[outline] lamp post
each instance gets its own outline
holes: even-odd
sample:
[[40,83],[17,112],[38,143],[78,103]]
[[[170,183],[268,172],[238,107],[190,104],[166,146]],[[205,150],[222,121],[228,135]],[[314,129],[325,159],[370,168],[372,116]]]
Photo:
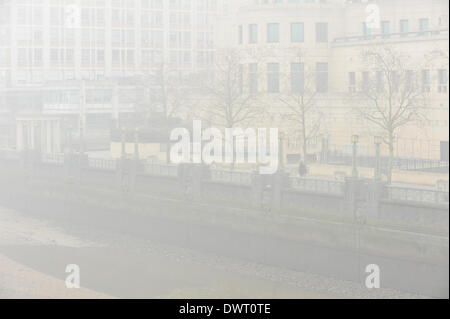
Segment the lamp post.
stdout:
[[279,134],[279,170],[280,172],[284,170],[284,145],[283,145],[285,137],[285,134],[282,130]]
[[28,151],[29,145],[29,141],[28,136],[29,138],[28,131],[28,124],[29,123],[25,122],[23,124],[23,149],[26,151]]
[[381,179],[381,171],[380,152],[380,147],[382,142],[382,138],[379,136],[375,136],[374,141],[376,149],[376,161],[375,166],[374,179],[377,181]]
[[125,158],[126,152],[126,127],[122,127],[121,132],[121,158]]
[[135,131],[135,137],[134,135],[135,141],[134,146],[135,150],[134,151],[135,159],[138,160],[139,160],[139,128],[136,128]]
[[352,145],[353,149],[352,160],[352,176],[353,178],[357,178],[358,177],[358,173],[356,160],[357,152],[357,145],[359,141],[359,136],[357,135],[353,135],[352,138]]

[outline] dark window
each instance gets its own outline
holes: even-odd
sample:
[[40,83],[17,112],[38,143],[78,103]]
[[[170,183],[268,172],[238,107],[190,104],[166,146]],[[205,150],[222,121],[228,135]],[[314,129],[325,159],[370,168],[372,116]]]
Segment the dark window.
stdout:
[[280,32],[278,23],[271,23],[267,25],[267,42],[270,43],[278,43],[279,41],[279,34]]
[[251,63],[253,64],[249,64],[249,90],[251,94],[255,94],[258,93],[258,67],[256,63]]
[[316,91],[321,93],[325,93],[328,92],[328,63],[317,63],[316,66]]
[[304,42],[304,24],[302,23],[292,23],[291,26],[291,42]]
[[267,67],[268,69],[268,92],[271,93],[277,93],[280,91],[279,82],[279,72],[280,70],[279,63],[268,63]]
[[291,89],[292,93],[303,93],[304,91],[304,84],[305,86],[304,79],[304,64],[302,63],[292,63],[291,66]]
[[316,23],[316,42],[323,43],[327,43],[328,41],[328,23]]
[[258,41],[258,28],[257,24],[250,24],[249,27],[249,43],[257,43]]

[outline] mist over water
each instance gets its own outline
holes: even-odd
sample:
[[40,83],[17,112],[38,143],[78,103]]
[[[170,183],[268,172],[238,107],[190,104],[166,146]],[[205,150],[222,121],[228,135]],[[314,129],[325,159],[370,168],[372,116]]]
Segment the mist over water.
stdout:
[[0,298],[276,299],[382,299],[449,298],[448,281],[449,182],[448,171],[448,0],[337,1],[137,0],[66,1],[0,0]]

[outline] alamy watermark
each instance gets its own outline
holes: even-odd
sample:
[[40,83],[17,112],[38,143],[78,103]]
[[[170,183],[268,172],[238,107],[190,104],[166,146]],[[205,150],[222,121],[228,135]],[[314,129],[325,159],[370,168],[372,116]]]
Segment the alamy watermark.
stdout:
[[80,287],[80,268],[78,265],[74,264],[70,264],[66,266],[65,272],[69,274],[66,278],[65,283],[67,288],[70,289],[79,289]]
[[369,274],[366,278],[365,284],[367,289],[379,289],[380,287],[380,267],[375,264],[371,264],[366,266],[365,272]]
[[188,129],[184,128],[177,128],[173,129],[170,135],[170,140],[175,143],[170,150],[170,161],[175,164],[186,163],[205,164],[209,165],[215,163],[245,163],[258,165],[260,174],[273,174],[278,170],[279,158],[279,137],[277,128],[249,128],[245,129],[239,128],[225,128],[223,133],[220,129],[211,127],[202,131],[202,122],[199,120],[193,120],[192,138]]

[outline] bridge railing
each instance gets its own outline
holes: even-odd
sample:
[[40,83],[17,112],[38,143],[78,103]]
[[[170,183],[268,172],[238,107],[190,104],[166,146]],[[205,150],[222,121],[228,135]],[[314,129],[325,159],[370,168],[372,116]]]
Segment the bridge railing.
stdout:
[[116,160],[112,159],[104,159],[92,158],[88,158],[88,164],[89,168],[94,169],[105,170],[112,171],[116,170]]
[[449,205],[449,193],[448,191],[428,189],[424,189],[409,187],[390,186],[386,186],[388,199],[395,201],[403,201],[424,203],[431,204],[442,204]]
[[174,164],[166,164],[150,162],[146,162],[144,165],[144,174],[158,176],[177,177],[178,175],[178,166]]
[[241,185],[252,185],[252,172],[248,171],[233,170],[227,169],[214,169],[210,169],[210,173],[211,181],[216,182],[227,183],[231,183]]
[[337,180],[331,179],[316,178],[306,177],[308,178],[300,177],[290,177],[290,184],[291,188],[295,190],[311,192],[316,193],[322,193],[338,195],[344,195],[345,187],[345,182]]
[[43,153],[42,155],[41,153],[41,162],[45,164],[52,164],[63,165],[65,160],[64,155],[65,154],[47,154]]

